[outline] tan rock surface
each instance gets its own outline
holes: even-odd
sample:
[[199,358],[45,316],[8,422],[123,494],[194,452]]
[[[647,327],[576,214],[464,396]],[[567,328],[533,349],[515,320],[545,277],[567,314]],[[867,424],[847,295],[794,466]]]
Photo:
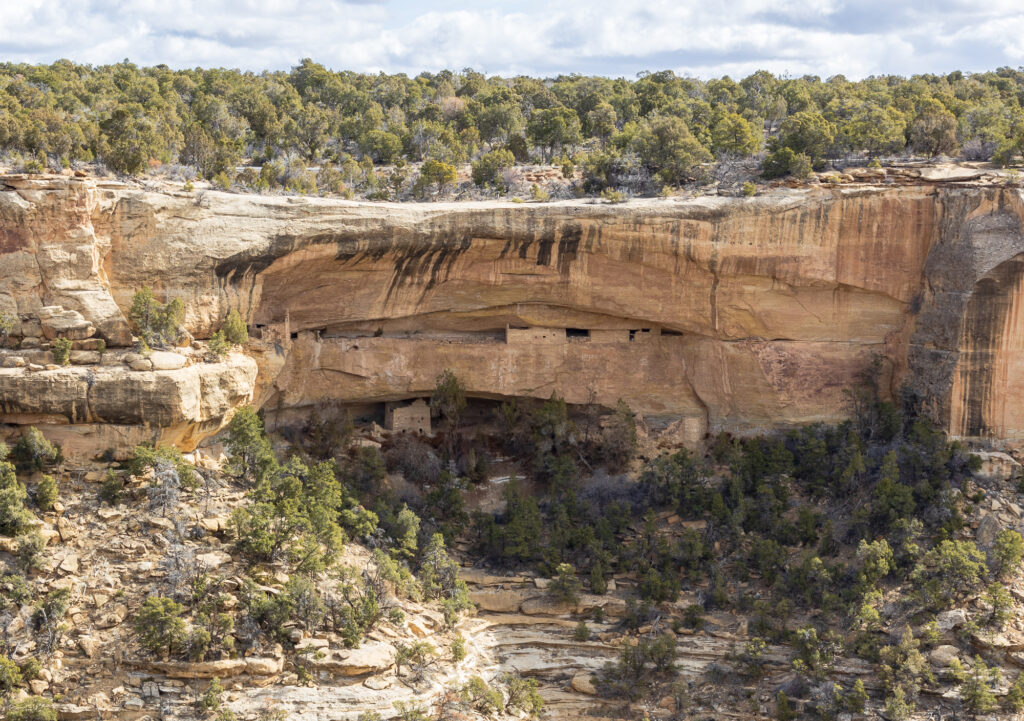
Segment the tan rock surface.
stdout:
[[[240,354],[232,354],[224,362],[211,364],[204,363],[169,371],[134,372],[124,367],[64,367],[53,371],[33,372],[20,368],[0,369],[0,423],[18,424],[47,422],[43,430],[54,440],[70,438],[74,428],[103,426],[98,436],[110,440],[117,437],[116,428],[126,428],[125,439],[138,442],[141,434],[130,429],[149,429],[141,435],[190,449],[203,438],[219,430],[235,408],[251,399],[257,369],[253,360]],[[65,446],[65,455],[74,454],[79,445],[96,447],[92,442],[75,444],[71,438],[70,449]],[[120,447],[119,443],[104,447]]]
[[[256,401],[280,413],[321,403],[375,402],[423,395],[441,367],[452,367],[476,397],[547,397],[555,390],[569,400],[613,404],[620,397],[642,414],[682,422],[681,438],[690,442],[718,429],[745,432],[844,416],[842,393],[876,354],[886,358],[886,391],[906,380],[954,435],[1024,438],[1024,355],[1018,307],[1024,274],[1021,191],[973,182],[976,172],[942,168],[902,175],[899,186],[848,185],[775,191],[753,198],[655,199],[612,206],[579,202],[536,204],[487,203],[390,205],[307,198],[149,192],[83,178],[7,177],[0,198],[0,306],[17,308],[21,333],[31,341],[41,307],[58,305],[81,314],[113,347],[130,341],[124,315],[135,289],[149,284],[161,299],[182,298],[187,331],[206,338],[235,307],[262,336],[246,348],[260,363]],[[56,412],[2,408],[7,416],[33,412],[78,418],[79,379],[63,370],[40,385],[2,386],[0,397],[32,391]],[[506,326],[592,333],[554,343],[505,343]],[[151,424],[180,428],[188,415],[180,408]],[[186,446],[193,433],[170,432]],[[108,421],[132,413],[107,409]]]

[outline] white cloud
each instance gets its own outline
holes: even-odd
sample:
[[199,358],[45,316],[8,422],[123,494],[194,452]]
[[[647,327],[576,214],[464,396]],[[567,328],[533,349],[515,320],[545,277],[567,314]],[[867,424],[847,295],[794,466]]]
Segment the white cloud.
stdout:
[[287,68],[307,56],[336,69],[414,73],[471,66],[493,74],[574,72],[632,76],[641,69],[670,69],[699,76],[744,75],[757,69],[826,76],[841,72],[852,79],[872,74],[979,70],[1024,64],[1024,14],[1017,0],[903,0],[736,0],[722,4],[699,0],[649,0],[643,4],[608,0],[529,0],[486,2],[465,0],[431,3],[393,0],[0,0],[0,60],[46,62],[62,57],[97,64],[116,62],[126,57],[142,65],[165,63],[173,67],[224,66],[254,70]]

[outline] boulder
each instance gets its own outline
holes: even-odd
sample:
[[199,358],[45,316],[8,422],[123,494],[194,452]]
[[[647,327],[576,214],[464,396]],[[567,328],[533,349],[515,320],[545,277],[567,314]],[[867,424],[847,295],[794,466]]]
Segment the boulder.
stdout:
[[101,360],[100,353],[93,350],[72,350],[70,354],[70,362],[74,365],[99,365]]
[[270,676],[278,674],[283,670],[283,658],[275,657],[251,657],[246,659],[246,673],[258,676]]
[[394,664],[394,647],[390,644],[383,642],[364,642],[359,648],[349,651],[332,651],[325,653],[323,658],[309,660],[309,666],[335,675],[348,676],[358,676],[370,674],[380,674],[390,669]]
[[155,351],[149,357],[153,370],[163,371],[170,370],[176,370],[184,367],[188,360],[183,356],[177,353],[164,351]]
[[79,558],[77,554],[73,553],[68,553],[59,564],[59,569],[64,572],[70,574],[77,574],[79,569]]
[[83,340],[89,338],[95,334],[95,327],[77,311],[71,310],[66,310],[61,306],[47,306],[40,309],[38,315],[43,336],[49,340],[53,340],[57,338],[67,338],[73,340]]
[[205,517],[199,520],[198,523],[203,529],[210,533],[217,533],[226,530],[229,526],[229,516],[219,516],[217,517]]
[[378,676],[371,676],[363,681],[363,686],[372,690],[379,691],[389,688],[392,684],[392,680]]
[[96,624],[99,629],[111,628],[117,626],[124,622],[128,612],[127,607],[123,604],[117,604],[109,611],[102,614]]
[[929,654],[929,659],[932,664],[939,668],[947,668],[953,660],[958,658],[959,654],[959,649],[955,646],[946,644],[935,647]]
[[94,351],[98,352],[102,350],[106,347],[105,340],[98,338],[89,338],[91,339],[73,341],[72,350],[89,351]]
[[598,693],[593,683],[592,674],[588,672],[584,672],[574,675],[571,681],[571,688],[579,693],[593,696]]
[[936,623],[940,632],[947,632],[959,627],[967,622],[967,617],[966,612],[962,609],[954,609],[947,611],[941,612],[936,615]]
[[214,551],[197,555],[196,560],[208,569],[215,569],[232,561],[231,555],[222,551]]
[[99,653],[100,647],[96,639],[87,635],[79,637],[77,643],[82,652],[89,658],[94,658]]
[[994,515],[986,515],[981,520],[976,531],[976,540],[979,546],[986,547],[990,546],[995,540],[997,535],[1002,529],[1002,525]]
[[502,590],[474,590],[469,593],[469,599],[483,611],[499,613],[516,613],[525,599],[530,598],[531,595],[518,590]]
[[406,623],[408,629],[418,638],[424,638],[430,635],[428,630],[427,630],[419,619],[409,618]]

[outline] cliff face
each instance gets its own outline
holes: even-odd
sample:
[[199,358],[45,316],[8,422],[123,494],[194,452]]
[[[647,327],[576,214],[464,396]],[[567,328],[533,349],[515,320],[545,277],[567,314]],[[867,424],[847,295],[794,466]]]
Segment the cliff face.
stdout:
[[77,310],[114,346],[125,342],[124,312],[135,290],[149,284],[161,298],[180,297],[186,306],[186,328],[197,337],[208,337],[231,307],[241,310],[258,337],[246,348],[260,366],[254,398],[269,409],[301,409],[312,404],[369,403],[428,395],[440,370],[453,368],[471,395],[490,398],[561,395],[571,402],[613,404],[620,397],[645,416],[680,421],[690,441],[719,430],[745,432],[844,416],[842,393],[877,354],[887,359],[890,389],[905,381],[953,434],[1024,439],[1024,338],[1018,309],[1023,268],[1022,198],[1018,190],[969,184],[837,187],[773,192],[760,197],[644,201],[615,206],[580,203],[386,205],[315,199],[147,192],[76,179],[14,180],[0,194],[0,308],[16,306],[26,328],[44,305]]

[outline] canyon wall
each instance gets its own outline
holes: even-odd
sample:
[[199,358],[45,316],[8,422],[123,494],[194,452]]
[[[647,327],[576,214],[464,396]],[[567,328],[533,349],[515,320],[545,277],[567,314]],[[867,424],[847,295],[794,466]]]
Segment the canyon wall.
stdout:
[[[442,369],[453,368],[472,396],[494,399],[561,395],[571,402],[613,405],[619,397],[651,421],[680,421],[688,442],[720,430],[744,433],[844,417],[843,393],[876,356],[883,357],[885,393],[905,384],[952,435],[1024,439],[1024,336],[1020,303],[1024,263],[1021,191],[971,182],[828,186],[775,190],[754,198],[656,199],[611,206],[582,201],[561,203],[368,204],[326,199],[151,191],[83,178],[0,178],[0,310],[19,315],[12,339],[31,339],[40,311],[57,306],[78,312],[112,348],[129,341],[125,314],[136,289],[149,285],[161,299],[182,299],[186,329],[197,338],[207,338],[233,308],[249,321],[253,339],[244,349],[258,368],[249,388],[235,387],[220,419],[249,398],[271,411],[300,411],[314,405],[366,404],[428,395]],[[19,423],[26,417],[12,396],[27,387],[0,378],[0,423]],[[74,425],[82,415],[54,400],[45,412]],[[163,428],[166,418],[138,418],[128,409],[118,416]],[[11,375],[68,373],[44,369],[11,371]],[[220,424],[208,419],[193,424],[210,432]]]

